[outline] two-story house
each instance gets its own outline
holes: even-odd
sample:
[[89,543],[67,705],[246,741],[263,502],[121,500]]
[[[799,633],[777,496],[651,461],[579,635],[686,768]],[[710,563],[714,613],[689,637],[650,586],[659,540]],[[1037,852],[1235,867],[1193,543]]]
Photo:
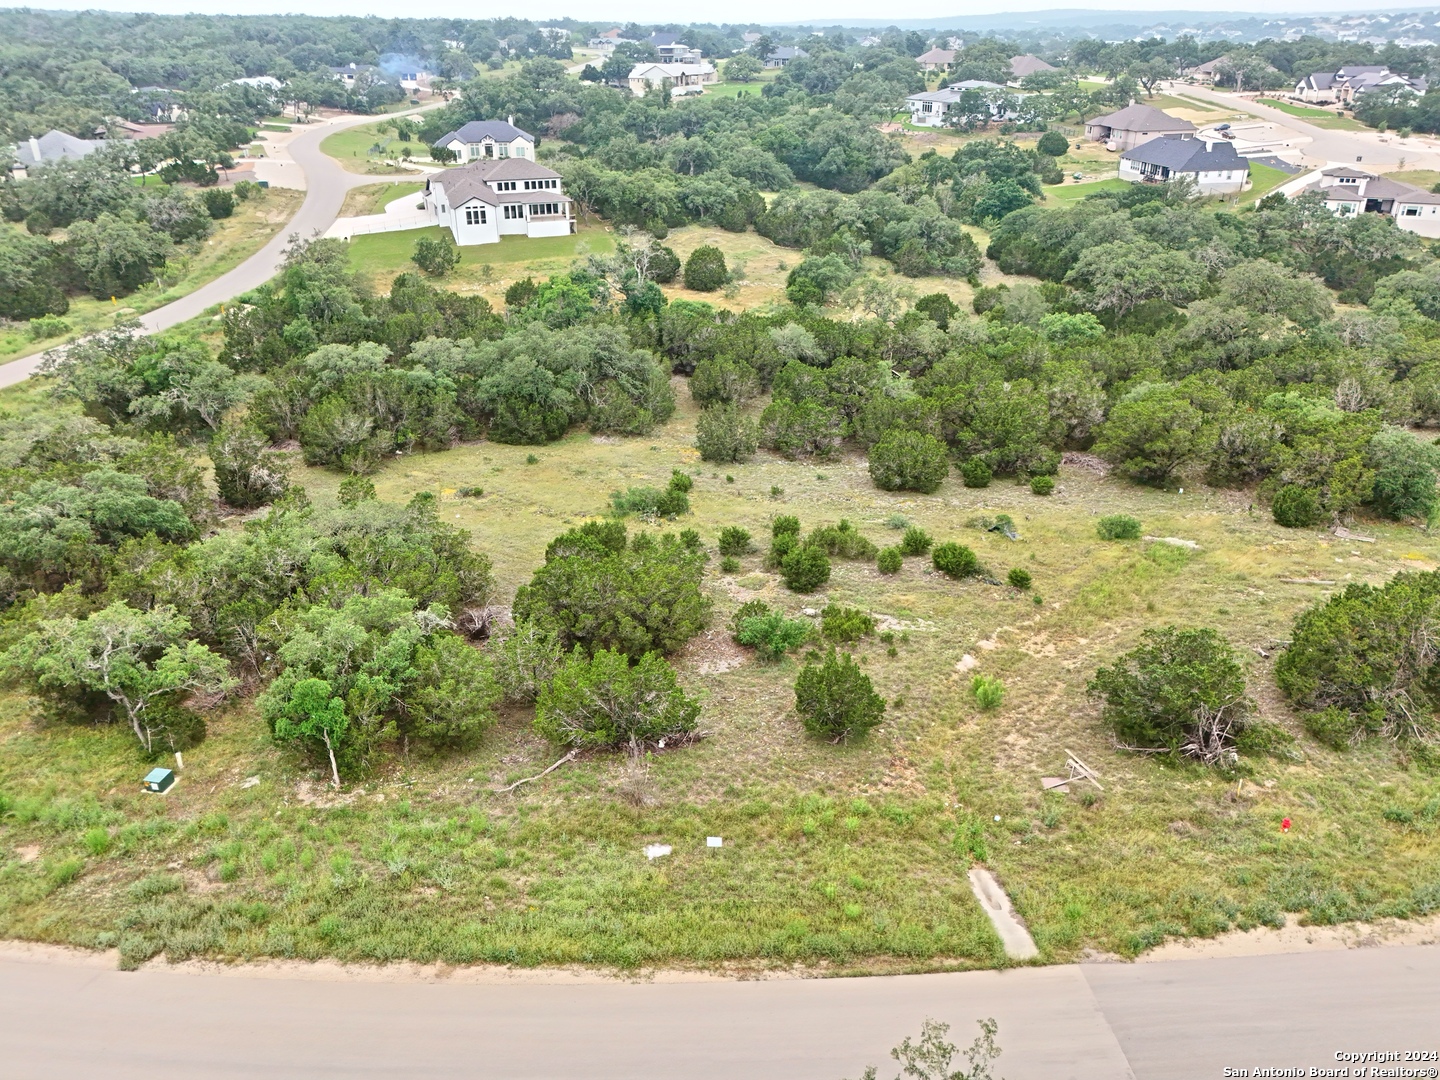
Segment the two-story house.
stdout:
[[1304,101],[1317,104],[1334,104],[1353,105],[1357,99],[1367,93],[1383,89],[1399,88],[1403,92],[1422,96],[1428,88],[1428,81],[1425,76],[1407,76],[1393,72],[1381,65],[1353,65],[1340,68],[1337,72],[1315,72],[1298,82],[1293,96]]
[[510,158],[535,159],[535,142],[533,136],[514,126],[514,119],[512,115],[505,121],[471,121],[456,130],[447,133],[433,143],[435,147],[450,150],[460,162]]
[[966,93],[979,93],[989,110],[992,119],[999,120],[1008,114],[1013,97],[1001,84],[980,80],[968,80],[948,85],[935,91],[927,91],[909,95],[904,99],[913,125],[924,127],[945,127],[948,114],[954,106],[958,105]]
[[556,172],[522,157],[479,159],[470,164],[431,175],[425,187],[424,202],[433,223],[449,228],[457,245],[465,246],[498,242],[503,235],[535,237],[566,235],[576,231],[571,199],[563,193],[562,178]]
[[1380,213],[1391,217],[1399,228],[1430,238],[1440,237],[1440,195],[1347,166],[1323,170],[1318,181],[1304,188],[1299,194],[1315,192],[1324,199],[1326,207],[1338,216],[1347,217],[1365,213]]
[[651,34],[648,43],[654,47],[661,63],[668,64],[699,64],[702,60],[701,51],[686,44],[679,40],[679,35],[672,33],[657,32]]

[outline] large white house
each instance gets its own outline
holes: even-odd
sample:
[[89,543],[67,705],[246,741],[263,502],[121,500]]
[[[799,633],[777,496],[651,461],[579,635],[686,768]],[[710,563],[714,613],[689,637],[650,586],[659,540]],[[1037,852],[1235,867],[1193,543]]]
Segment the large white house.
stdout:
[[1009,111],[1012,99],[1006,87],[996,83],[979,80],[966,80],[935,90],[908,95],[905,100],[913,125],[925,127],[945,127],[948,112],[960,102],[966,93],[978,93],[983,99],[990,112],[992,119],[999,120]]
[[1118,178],[1134,182],[1160,183],[1187,178],[1201,195],[1236,193],[1242,191],[1249,176],[1249,161],[1238,154],[1230,141],[1207,139],[1185,135],[1165,135],[1123,152],[1119,164]]
[[1346,217],[1366,213],[1381,213],[1391,217],[1399,228],[1430,238],[1440,237],[1440,195],[1385,177],[1378,176],[1347,166],[1322,170],[1319,181],[1302,189],[1301,193],[1316,192],[1323,198],[1327,207],[1338,216]]
[[576,231],[571,199],[563,193],[561,175],[524,157],[479,159],[467,165],[431,175],[425,187],[424,202],[433,223],[449,228],[457,245],[464,246],[498,242],[503,235],[535,237],[566,235]]
[[535,143],[532,135],[514,126],[513,116],[504,121],[470,121],[457,130],[447,133],[433,143],[435,147],[447,149],[455,153],[458,160],[463,162],[493,159],[520,158],[534,160]]
[[659,63],[649,62],[635,65],[630,72],[627,81],[632,93],[637,96],[642,96],[653,86],[662,86],[668,79],[673,96],[703,93],[703,87],[719,81],[715,67],[707,62],[702,61],[697,63]]
[[1315,72],[1298,82],[1293,96],[1307,102],[1322,104],[1336,103],[1353,105],[1357,98],[1374,91],[1397,89],[1401,92],[1420,96],[1428,90],[1428,81],[1425,76],[1407,76],[1390,71],[1387,67],[1376,65],[1354,65],[1340,68],[1337,72]]

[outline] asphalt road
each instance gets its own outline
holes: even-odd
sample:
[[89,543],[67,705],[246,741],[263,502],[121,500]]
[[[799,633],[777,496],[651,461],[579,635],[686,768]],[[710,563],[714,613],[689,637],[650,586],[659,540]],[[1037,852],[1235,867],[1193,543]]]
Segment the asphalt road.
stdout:
[[92,962],[0,958],[0,1074],[21,1077],[171,1080],[179,1077],[540,1079],[840,1080],[876,1063],[887,1078],[896,1070],[887,1051],[929,1016],[952,1023],[951,1040],[966,1046],[980,1017],[996,1018],[1002,1052],[996,1074],[1011,1080],[1212,1080],[1228,1066],[1334,1067],[1336,1050],[1440,1050],[1440,946],[1412,946],[1238,958],[1018,969],[1013,971],[863,979],[568,984],[333,981],[143,970],[126,974]]
[[[305,238],[324,233],[338,216],[350,188],[385,182],[385,177],[350,173],[319,149],[324,138],[342,129],[375,121],[375,116],[361,116],[330,123],[316,124],[287,143],[288,156],[304,172],[306,197],[293,218],[269,243],[234,269],[180,299],[141,316],[140,323],[147,332],[158,332],[195,318],[209,308],[250,291],[272,278],[281,264],[284,250],[294,235]],[[42,352],[0,366],[0,387],[12,385],[29,377],[40,366]]]
[[1395,171],[1403,160],[1406,168],[1423,169],[1440,167],[1440,152],[1431,145],[1433,141],[1422,137],[1411,138],[1402,146],[1394,136],[1388,136],[1389,141],[1381,142],[1378,134],[1370,131],[1350,132],[1317,127],[1282,111],[1248,99],[1189,84],[1175,84],[1176,93],[1217,103],[1229,108],[1250,113],[1264,120],[1276,123],[1310,138],[1311,142],[1300,149],[1307,164],[1319,165],[1331,162],[1359,163],[1360,167],[1380,171]]

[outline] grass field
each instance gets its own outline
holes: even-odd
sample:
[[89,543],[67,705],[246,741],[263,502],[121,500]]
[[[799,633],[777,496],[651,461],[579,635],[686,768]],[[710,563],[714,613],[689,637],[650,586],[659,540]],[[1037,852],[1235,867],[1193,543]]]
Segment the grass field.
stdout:
[[1273,108],[1318,127],[1335,130],[1364,131],[1370,129],[1360,122],[1350,117],[1338,116],[1334,111],[1321,109],[1273,98],[1259,98],[1256,102]]
[[1432,170],[1409,170],[1387,174],[1391,179],[1418,187],[1428,191],[1433,189],[1435,185],[1440,184],[1440,171]]
[[[508,285],[527,276],[540,278],[563,272],[578,258],[592,252],[601,253],[612,251],[614,243],[612,234],[602,226],[582,227],[578,233],[570,236],[537,238],[503,237],[499,243],[461,247],[462,262],[456,271],[445,279],[447,287],[461,292],[484,295],[498,306]],[[373,286],[386,292],[395,275],[416,269],[410,260],[416,243],[422,236],[439,237],[443,229],[436,227],[357,236],[349,244],[351,263],[370,276]]]
[[1068,204],[1100,192],[1125,190],[1130,186],[1128,181],[1113,178],[1098,181],[1075,183],[1051,186],[1047,186],[1043,189],[1048,203]]
[[423,190],[424,186],[422,182],[394,180],[390,182],[355,188],[348,190],[339,217],[362,216],[382,213],[387,205],[397,199],[415,195]]
[[1238,201],[1242,205],[1255,202],[1287,181],[1294,178],[1291,174],[1259,162],[1251,162],[1249,167],[1252,187],[1240,195]]
[[[677,467],[696,474],[691,526],[711,545],[720,526],[739,523],[763,539],[773,514],[796,513],[807,527],[848,517],[879,544],[893,542],[896,515],[973,547],[993,574],[1021,565],[1035,576],[1035,594],[939,577],[914,558],[892,579],[843,561],[822,596],[792,596],[751,556],[737,575],[707,572],[714,627],[676,657],[683,683],[703,700],[704,741],[632,764],[609,756],[586,757],[509,796],[489,789],[538,772],[560,755],[532,733],[527,710],[507,711],[479,749],[453,758],[394,757],[336,796],[297,760],[276,750],[249,704],[223,710],[166,797],[139,794],[143,763],[123,729],[39,726],[21,699],[1,697],[0,935],[119,949],[131,964],[153,954],[598,965],[876,972],[992,966],[1005,962],[964,878],[973,858],[984,860],[1009,889],[1048,962],[1075,959],[1086,948],[1129,956],[1166,938],[1276,922],[1292,912],[1318,923],[1427,911],[1440,902],[1437,778],[1384,748],[1337,754],[1311,744],[1272,689],[1269,655],[1297,612],[1329,590],[1284,578],[1371,581],[1440,561],[1440,540],[1415,529],[1365,523],[1377,544],[1351,545],[1323,532],[1281,529],[1248,507],[1251,496],[1186,485],[1184,494],[1143,489],[1067,465],[1048,500],[1005,482],[972,491],[952,477],[935,496],[883,493],[871,486],[861,459],[802,464],[767,457],[721,470],[698,462],[692,444],[695,411],[681,382],[679,416],[652,436],[626,440],[577,434],[544,448],[476,444],[396,461],[375,478],[381,499],[400,501],[427,490],[493,559],[502,596],[529,578],[552,535],[603,510],[611,489],[663,480]],[[1264,714],[1296,737],[1293,745],[1227,775],[1116,752],[1084,695],[1084,680],[1149,626],[1171,621],[1220,627],[1252,658],[1251,688]],[[893,656],[873,637],[855,649],[889,706],[883,726],[865,742],[839,747],[804,737],[790,709],[797,661],[766,666],[733,645],[722,627],[737,603],[760,596],[795,612],[833,600],[868,608],[896,635]],[[1123,510],[1141,517],[1147,534],[1196,540],[1200,549],[1096,540],[1093,515]],[[1105,793],[1041,794],[1039,778],[1062,770],[1067,749],[1101,772]],[[969,694],[969,665],[1006,683],[1002,707],[982,713]],[[300,468],[295,477],[322,506],[334,500],[338,475]],[[974,514],[1012,514],[1019,541],[966,526]],[[640,852],[651,841],[674,845],[674,855],[649,863]],[[455,498],[459,486],[484,486],[481,498]]]
[[[381,175],[394,174],[394,169],[385,163],[385,158],[397,158],[403,149],[408,149],[412,158],[429,162],[429,150],[425,143],[415,138],[408,143],[401,142],[391,130],[381,131],[377,123],[346,128],[327,136],[321,143],[321,151],[335,159],[348,171]],[[383,154],[371,153],[375,146],[383,147]]]
[[[115,303],[86,296],[72,297],[69,310],[64,317],[77,335],[113,325],[116,313],[142,314],[179,298],[227,272],[265,245],[295,214],[305,193],[272,187],[259,199],[239,203],[232,217],[215,222],[215,231],[199,250],[169,267],[163,282],[152,283]],[[32,342],[26,324],[0,323],[0,364],[62,343],[69,334]]]

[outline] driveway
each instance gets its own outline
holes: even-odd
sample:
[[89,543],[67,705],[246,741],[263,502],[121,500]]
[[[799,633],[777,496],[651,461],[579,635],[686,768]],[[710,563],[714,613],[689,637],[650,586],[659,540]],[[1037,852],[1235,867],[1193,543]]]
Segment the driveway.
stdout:
[[951,1024],[950,1041],[967,1046],[983,1016],[997,1019],[1002,1052],[995,1075],[1011,1080],[1214,1080],[1228,1067],[1255,1068],[1337,1068],[1336,1052],[1440,1050],[1440,946],[1407,946],[1131,964],[1090,964],[954,974],[871,978],[620,982],[559,975],[466,982],[467,972],[410,983],[329,967],[307,977],[265,977],[262,969],[190,974],[155,967],[122,974],[101,957],[57,957],[55,950],[0,950],[0,1016],[4,1016],[4,1073],[15,1076],[164,1080],[199,1077],[331,1078],[584,1078],[588,1080],[840,1080],[876,1063],[885,1078],[897,1071],[887,1052],[929,1016]]
[[1430,137],[1416,136],[1403,140],[1392,134],[1383,135],[1372,131],[1341,131],[1317,127],[1283,111],[1242,97],[1188,84],[1173,84],[1175,93],[1216,103],[1228,109],[1243,111],[1309,138],[1310,142],[1299,149],[1306,165],[1321,166],[1330,163],[1359,163],[1361,167],[1378,172],[1398,171],[1402,166],[1406,169],[1440,169],[1440,142]]
[[[195,318],[211,307],[244,294],[272,278],[283,261],[283,253],[293,236],[305,238],[324,234],[337,217],[350,188],[385,182],[386,177],[351,173],[319,149],[321,141],[338,130],[376,121],[375,116],[350,116],[311,124],[284,142],[275,141],[268,169],[286,171],[296,167],[303,175],[303,182],[287,176],[282,185],[306,190],[305,200],[293,218],[271,241],[239,266],[182,298],[143,315],[139,321],[146,332],[158,332]],[[43,352],[0,366],[0,388],[25,380],[39,367]],[[436,104],[400,114],[411,115],[440,105]]]

